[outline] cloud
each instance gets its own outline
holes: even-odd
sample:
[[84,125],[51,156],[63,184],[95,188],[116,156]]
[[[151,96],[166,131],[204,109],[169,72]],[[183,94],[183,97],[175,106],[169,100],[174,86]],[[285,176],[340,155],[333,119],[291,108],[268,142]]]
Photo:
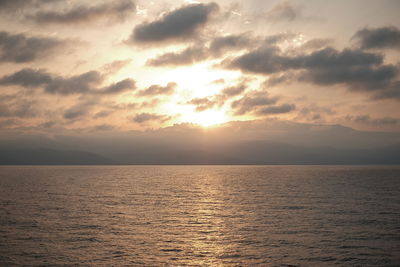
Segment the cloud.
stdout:
[[40,11],[32,16],[31,15],[31,19],[40,24],[72,24],[85,23],[100,19],[115,20],[123,20],[127,17],[134,13],[136,8],[134,3],[130,0],[119,0],[98,5],[88,6],[78,5],[69,10],[64,12],[54,11]]
[[231,35],[217,37],[211,41],[209,50],[212,54],[216,55],[220,55],[224,52],[228,50],[231,50],[245,48],[257,41],[253,38],[250,37],[249,34],[243,33],[245,34]]
[[232,102],[231,107],[235,112],[235,115],[243,115],[247,113],[258,113],[254,111],[261,109],[259,108],[264,108],[267,106],[273,105],[278,102],[278,98],[276,97],[270,97],[266,92],[260,91],[254,91],[247,94],[238,100]]
[[173,82],[171,82],[166,85],[167,86],[153,85],[152,85],[146,89],[139,92],[138,93],[139,96],[146,96],[165,95],[169,95],[173,94],[177,86],[177,84]]
[[153,59],[147,61],[146,65],[151,66],[157,67],[162,66],[170,66],[189,65],[193,64],[193,63],[207,59],[210,56],[205,48],[200,46],[191,46],[176,53],[172,52],[163,54]]
[[373,118],[370,117],[370,115],[362,115],[358,116],[347,116],[346,119],[357,123],[372,125],[399,125],[400,123],[400,119],[391,117]]
[[[399,71],[397,67],[393,65],[383,65],[383,54],[365,52],[361,50],[353,49],[344,49],[340,51],[330,47],[325,48],[306,54],[300,54],[292,55],[283,53],[277,46],[266,46],[249,52],[230,60],[225,60],[222,65],[232,69],[239,69],[245,72],[267,75],[276,74],[283,74],[278,76],[275,75],[271,77],[271,81],[272,85],[290,80],[291,78],[320,85],[329,85],[342,84],[346,85],[349,90],[356,91],[380,91],[376,93],[382,98],[390,98],[390,95],[398,95],[396,81]],[[295,75],[291,74],[290,71],[300,71]]]
[[136,89],[136,85],[134,80],[128,78],[112,84],[103,88],[100,90],[96,91],[97,93],[102,94],[116,94],[121,93],[128,90],[134,90]]
[[223,89],[221,93],[223,95],[229,97],[238,95],[242,93],[246,90],[246,85],[245,83],[241,83],[241,84],[234,86],[228,87]]
[[171,52],[160,55],[153,59],[147,61],[146,65],[151,66],[157,67],[162,66],[176,66],[191,65],[191,64],[212,58],[223,56],[225,52],[229,51],[234,50],[242,49],[247,47],[251,44],[255,44],[257,41],[256,39],[252,38],[246,34],[241,34],[237,35],[229,35],[225,36],[217,37],[211,40],[208,45],[193,45],[186,48],[180,51],[176,52]]
[[242,94],[242,93],[246,91],[247,87],[246,83],[243,81],[242,83],[224,88],[219,94],[216,94],[211,97],[197,98],[192,99],[185,104],[187,104],[196,106],[195,111],[197,112],[201,112],[208,109],[211,109],[217,106],[218,107],[222,107],[225,103],[228,100]]
[[297,120],[306,121],[314,121],[324,122],[324,117],[327,115],[332,115],[336,114],[336,111],[329,107],[316,105],[317,104],[312,104],[308,103],[307,105],[299,110],[296,118]]
[[393,81],[382,90],[377,91],[374,96],[375,99],[395,99],[400,100],[400,81]]
[[305,18],[304,17],[301,8],[297,6],[293,6],[292,4],[287,1],[286,1],[279,3],[272,7],[265,15],[267,19],[267,20],[274,21],[292,21]]
[[6,62],[23,63],[30,62],[41,59],[46,58],[54,54],[62,48],[66,46],[68,42],[61,40],[52,38],[42,37],[28,37],[23,34],[14,34],[2,31],[0,33],[0,61]]
[[53,79],[53,76],[45,71],[41,69],[37,69],[25,68],[21,70],[14,73],[10,75],[3,76],[0,80],[0,84],[3,85],[18,85],[24,87],[31,88],[40,86],[51,83]]
[[208,4],[195,4],[184,6],[166,14],[158,20],[151,22],[140,24],[135,27],[129,41],[141,43],[157,43],[165,41],[186,39],[192,37],[209,19],[212,13],[218,10],[218,5],[215,3],[210,3]]
[[291,71],[287,71],[283,73],[279,73],[273,74],[268,76],[268,78],[264,83],[265,86],[267,87],[271,87],[284,83],[289,83],[298,79],[297,75]]
[[205,110],[213,108],[217,103],[217,102],[208,98],[195,98],[185,103],[187,104],[194,105],[196,106],[195,111],[200,112],[204,111]]
[[1,0],[0,3],[0,12],[14,12],[26,8],[38,7],[42,5],[54,3],[59,2],[64,0]]
[[36,117],[39,113],[38,108],[37,101],[32,100],[22,99],[20,97],[14,96],[10,97],[6,96],[0,96],[0,117],[10,117],[27,118],[31,118]]
[[352,38],[356,39],[362,49],[383,49],[385,48],[400,49],[400,30],[393,26],[386,26],[388,27],[372,28],[365,28],[358,31]]
[[326,47],[334,42],[332,39],[326,38],[314,38],[316,39],[311,39],[306,42],[300,46],[300,50],[308,51],[309,50],[314,51],[312,50],[320,49]]
[[236,58],[229,63],[228,67],[236,69],[240,69],[244,71],[265,74],[270,74],[295,69],[328,69],[348,67],[359,66],[377,65],[382,63],[383,59],[382,55],[355,50],[346,49],[339,51],[330,47],[315,51],[309,54],[292,56],[281,53],[281,50],[275,46],[267,46],[247,53]]
[[94,127],[93,126],[93,131],[110,131],[115,129],[115,127],[111,125],[107,124],[100,124],[102,125],[98,125]]
[[114,74],[116,73],[126,66],[132,62],[132,60],[131,59],[128,59],[124,60],[116,60],[111,62],[104,65],[103,65],[102,69],[105,73],[110,74]]
[[99,118],[103,118],[108,116],[113,112],[109,110],[103,110],[98,112],[94,115],[94,116],[95,119]]
[[294,40],[297,37],[299,37],[299,34],[292,33],[288,32],[284,33],[282,33],[266,36],[263,41],[264,44],[262,45],[268,46],[272,46],[277,45],[281,43]]
[[323,85],[345,84],[348,85],[349,90],[356,91],[368,91],[383,90],[387,88],[392,80],[398,75],[398,68],[390,64],[377,67],[362,67],[364,66],[346,68],[316,69],[305,73],[303,79],[308,80],[316,84]]
[[151,121],[161,122],[165,122],[171,119],[171,117],[165,115],[150,113],[141,113],[139,114],[138,114],[133,117],[133,121],[137,123],[143,123]]
[[1,0],[0,3],[0,10],[3,11],[13,11],[19,9],[28,5],[32,4],[33,1],[25,0]]
[[99,103],[98,99],[93,98],[89,99],[84,98],[79,100],[81,101],[77,103],[72,106],[65,111],[63,115],[64,119],[70,120],[74,120],[85,116],[89,114],[89,113],[93,108],[95,106]]
[[0,79],[0,85],[15,85],[27,88],[35,88],[42,87],[46,93],[53,94],[69,95],[72,94],[113,94],[120,93],[127,90],[135,89],[135,82],[131,79],[126,79],[104,87],[100,87],[104,80],[104,75],[97,71],[89,71],[85,73],[68,77],[64,77],[51,74],[41,69],[36,69],[26,68],[9,75],[5,76]]
[[283,105],[279,105],[264,107],[262,108],[257,110],[255,114],[262,115],[278,114],[287,113],[292,111],[296,108],[294,104],[281,104]]
[[10,128],[14,128],[13,127],[21,125],[21,121],[17,119],[6,119],[4,120],[0,120],[0,129]]
[[80,106],[74,106],[66,111],[63,116],[64,118],[69,120],[78,118],[83,116],[87,114],[88,112],[88,108]]
[[102,75],[97,71],[90,71],[79,75],[75,75],[67,78],[61,77],[53,77],[52,81],[45,86],[45,92],[53,94],[62,94],[64,95],[80,93],[87,93],[93,90],[94,87],[100,84],[103,80]]

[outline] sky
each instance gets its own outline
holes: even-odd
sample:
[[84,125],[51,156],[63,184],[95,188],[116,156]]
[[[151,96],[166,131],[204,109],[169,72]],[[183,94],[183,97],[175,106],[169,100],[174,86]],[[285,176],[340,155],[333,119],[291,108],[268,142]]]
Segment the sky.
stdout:
[[[329,131],[329,136],[349,140],[344,144],[375,145],[386,145],[399,142],[400,124],[400,2],[395,0],[361,1],[276,1],[258,0],[240,1],[222,0],[218,1],[172,0],[147,1],[141,0],[81,0],[0,0],[0,143],[37,143],[42,139],[67,144],[66,139],[82,138],[112,144],[128,136],[164,139],[171,143],[178,142],[195,130],[205,135],[219,135],[219,142],[226,140],[283,140],[287,143],[313,145],[306,137]],[[371,137],[362,140],[343,134],[343,128],[358,132],[369,132]],[[312,139],[318,145],[341,145],[326,136]],[[390,134],[389,139],[373,133]]]

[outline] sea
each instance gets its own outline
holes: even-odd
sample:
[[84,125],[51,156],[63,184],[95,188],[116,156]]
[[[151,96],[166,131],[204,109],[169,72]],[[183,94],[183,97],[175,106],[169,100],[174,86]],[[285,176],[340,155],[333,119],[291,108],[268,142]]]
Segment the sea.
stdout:
[[400,166],[1,166],[0,171],[0,266],[400,266]]

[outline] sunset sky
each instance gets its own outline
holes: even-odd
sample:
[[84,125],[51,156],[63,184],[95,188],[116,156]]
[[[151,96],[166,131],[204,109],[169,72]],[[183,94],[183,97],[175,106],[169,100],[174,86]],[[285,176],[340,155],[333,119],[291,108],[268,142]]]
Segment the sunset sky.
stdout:
[[[184,1],[104,0],[71,1],[55,0],[1,0],[0,5],[0,129],[3,142],[17,137],[26,138],[42,136],[54,138],[58,136],[119,136],[130,132],[146,134],[187,125],[209,129],[244,122],[242,129],[255,124],[264,131],[273,131],[277,124],[318,126],[339,125],[361,131],[400,132],[400,34],[400,1],[304,1],[274,1],[258,0],[240,1],[222,0],[213,2],[188,0]],[[256,133],[248,128],[248,138]]]

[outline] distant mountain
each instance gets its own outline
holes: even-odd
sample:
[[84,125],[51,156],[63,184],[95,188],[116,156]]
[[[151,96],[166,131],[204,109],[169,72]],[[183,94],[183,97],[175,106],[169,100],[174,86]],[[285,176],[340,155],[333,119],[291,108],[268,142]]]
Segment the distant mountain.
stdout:
[[287,164],[400,164],[400,133],[394,132],[374,132],[360,131],[338,125],[320,125],[274,120],[257,121],[232,122],[208,129],[204,129],[191,125],[181,124],[159,129],[142,131],[116,132],[100,134],[86,133],[60,135],[49,138],[45,136],[8,136],[0,140],[0,164],[129,164]]
[[147,165],[151,164],[158,165],[231,165],[242,164],[246,165],[259,164],[377,164],[400,164],[400,145],[380,148],[366,149],[336,149],[328,147],[303,147],[286,144],[261,141],[253,141],[216,146],[195,150],[187,150],[170,146],[142,146],[138,150],[130,149],[115,155],[103,156],[89,152],[79,151],[67,151],[41,148],[37,149],[3,149],[0,153],[0,165],[101,165],[120,164]]
[[104,157],[97,155],[93,153],[81,151],[66,151],[42,148],[36,149],[2,149],[0,152],[0,164],[3,165],[102,165],[115,163],[113,161]]
[[400,164],[400,144],[388,147],[364,149],[340,149],[329,147],[315,147],[297,146],[281,143],[274,143],[263,141],[253,141],[241,143],[223,148],[226,153],[239,156],[241,159],[260,164]]

